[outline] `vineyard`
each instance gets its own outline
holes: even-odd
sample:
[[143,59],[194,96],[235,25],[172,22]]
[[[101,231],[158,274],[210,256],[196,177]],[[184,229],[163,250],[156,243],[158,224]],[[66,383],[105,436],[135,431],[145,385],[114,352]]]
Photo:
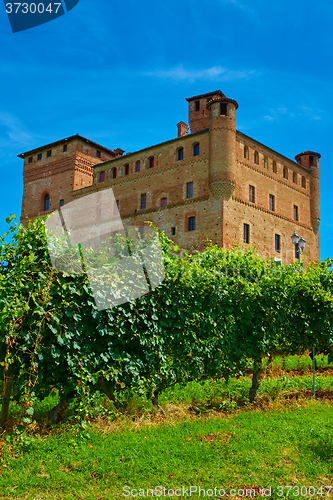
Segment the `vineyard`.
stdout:
[[[250,364],[253,370],[250,401],[254,402],[259,385],[263,358],[275,355],[303,355],[315,348],[316,353],[332,356],[333,294],[332,260],[312,265],[304,272],[299,270],[298,263],[278,268],[273,260],[263,260],[251,249],[244,253],[239,250],[225,250],[208,243],[207,249],[199,254],[184,253],[161,232],[159,236],[163,251],[165,278],[162,284],[147,294],[112,309],[98,311],[86,274],[74,275],[58,272],[52,267],[47,247],[44,219],[38,219],[26,229],[14,222],[12,215],[7,221],[10,229],[1,239],[0,305],[0,376],[3,381],[0,426],[4,426],[8,417],[10,400],[14,399],[24,410],[23,424],[32,421],[35,401],[41,401],[55,389],[59,392],[60,402],[50,415],[56,423],[57,412],[75,397],[77,417],[84,423],[95,400],[102,392],[116,405],[122,391],[130,389],[134,393],[147,396],[159,410],[159,393],[178,384],[241,377]],[[121,287],[131,286],[118,277]],[[94,257],[103,263],[102,253]],[[104,267],[113,265],[105,258]]]

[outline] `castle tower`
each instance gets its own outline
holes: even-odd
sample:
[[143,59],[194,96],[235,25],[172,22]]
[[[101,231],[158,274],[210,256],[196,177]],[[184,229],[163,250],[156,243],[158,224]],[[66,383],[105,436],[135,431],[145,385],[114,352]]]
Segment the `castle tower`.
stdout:
[[207,103],[214,99],[226,96],[219,90],[216,91],[192,97],[186,99],[189,104],[189,122],[190,130],[191,134],[198,132],[205,129],[208,129],[209,125],[209,113],[207,107],[206,108]]
[[311,172],[310,183],[310,204],[311,222],[314,233],[318,236],[318,232],[320,221],[320,210],[319,187],[319,160],[321,156],[320,154],[315,152],[309,151],[305,151],[295,156],[296,162],[306,168]]
[[92,165],[104,162],[119,156],[119,154],[95,143],[77,134],[70,137],[18,155],[19,157],[24,159],[23,174],[24,185],[21,216],[21,222],[26,225],[29,219],[33,220],[40,215],[44,215],[73,200],[73,191],[92,185],[93,181],[93,172]]
[[223,197],[224,200],[229,200],[233,193],[236,181],[236,129],[235,112],[238,107],[237,101],[223,97],[218,97],[208,102],[206,106],[209,113],[209,181],[210,189],[214,197],[218,199]]

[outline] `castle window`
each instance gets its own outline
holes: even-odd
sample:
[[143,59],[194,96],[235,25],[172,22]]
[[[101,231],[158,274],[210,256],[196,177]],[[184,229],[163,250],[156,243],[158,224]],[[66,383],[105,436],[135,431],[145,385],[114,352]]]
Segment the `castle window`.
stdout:
[[199,111],[200,109],[200,101],[198,100],[196,101],[195,102],[195,111]]
[[63,145],[63,152],[66,152],[67,150],[67,144]]
[[125,164],[127,165],[124,165],[122,171],[122,175],[125,176],[129,174],[129,164]]
[[64,199],[61,199],[60,202],[60,207],[64,206]]
[[140,160],[138,160],[135,165],[135,172],[140,172]]
[[112,176],[111,174],[112,179],[115,179],[117,176],[117,170],[118,169],[114,168],[112,170]]
[[176,227],[172,227],[171,230],[171,235],[175,235],[176,233]]
[[48,150],[47,153],[47,157],[51,157],[52,153],[52,150]]
[[243,224],[243,242],[248,244],[249,242],[250,231],[250,227],[249,224]]
[[99,181],[100,183],[105,181],[105,171],[101,171],[103,172],[100,172],[99,177]]
[[220,103],[220,115],[223,116],[227,116],[227,104],[225,103]]
[[187,192],[186,197],[189,198],[193,197],[193,182],[188,182],[187,185]]
[[286,179],[288,179],[288,171],[287,167],[283,167],[283,177]]
[[193,216],[188,218],[188,231],[196,230],[195,229],[195,217]]
[[245,159],[249,159],[249,150],[248,146],[244,146],[244,157]]
[[267,156],[264,156],[264,168],[268,169],[268,160]]
[[294,220],[297,221],[299,220],[298,206],[294,205],[293,208],[293,212]]
[[142,194],[141,195],[141,202],[140,207],[141,209],[145,209],[146,207],[146,193]]
[[254,163],[258,164],[259,166],[259,155],[258,151],[255,150],[254,153]]
[[179,147],[181,148],[178,148],[177,153],[177,161],[180,161],[184,159],[184,151],[183,147]]
[[277,164],[275,160],[273,160],[272,167],[274,173],[277,173]]
[[314,157],[313,156],[309,156],[309,166],[314,166]]
[[148,160],[148,168],[153,168],[154,166],[154,157],[150,157]]
[[281,249],[281,240],[280,235],[276,234],[275,235],[275,252],[276,252],[280,253]]
[[200,148],[199,143],[195,143],[193,146],[192,151],[192,156],[198,156],[200,153]]
[[101,151],[97,150],[96,153],[97,158],[101,158]]
[[38,160],[42,160],[42,153],[39,153],[37,156],[37,160],[40,161]]
[[33,159],[33,157],[29,157],[28,159],[28,163],[32,163]]
[[297,175],[294,171],[293,176],[293,183],[297,184]]
[[161,199],[161,205],[162,207],[167,206],[167,198],[165,197]]
[[46,194],[44,200],[44,211],[48,211],[50,206],[50,195],[48,194]]
[[304,176],[302,176],[302,187],[305,188],[306,188],[306,180]]
[[250,185],[249,188],[249,200],[251,203],[255,203],[255,187]]
[[269,208],[271,211],[275,211],[275,196],[271,194],[269,194]]

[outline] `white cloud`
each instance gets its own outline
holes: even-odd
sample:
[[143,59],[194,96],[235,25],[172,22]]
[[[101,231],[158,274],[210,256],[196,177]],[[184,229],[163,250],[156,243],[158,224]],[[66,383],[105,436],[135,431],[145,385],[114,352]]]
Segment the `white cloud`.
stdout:
[[142,73],[143,75],[152,77],[177,81],[185,81],[192,83],[198,80],[209,80],[230,81],[234,80],[247,79],[254,76],[258,76],[256,70],[230,70],[217,65],[210,68],[202,69],[185,69],[181,64],[180,66],[166,70],[156,70]]
[[[24,127],[18,119],[13,115],[9,113],[5,112],[0,112],[0,133],[3,138],[7,136],[11,143],[15,142],[14,143],[22,146],[29,145],[33,137],[26,131]],[[0,143],[2,147],[9,142],[4,139]]]

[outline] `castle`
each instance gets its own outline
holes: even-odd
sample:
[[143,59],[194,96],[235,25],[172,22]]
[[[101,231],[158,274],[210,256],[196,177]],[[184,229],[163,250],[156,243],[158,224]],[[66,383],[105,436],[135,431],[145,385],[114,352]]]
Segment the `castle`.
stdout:
[[125,225],[143,226],[149,220],[182,248],[204,250],[208,239],[227,249],[238,243],[243,250],[251,244],[264,258],[273,257],[285,264],[295,261],[295,250],[290,237],[295,231],[307,241],[302,259],[306,267],[311,261],[319,261],[319,227],[320,217],[319,194],[319,154],[308,150],[298,154],[293,161],[237,130],[235,114],[239,104],[218,91],[187,98],[189,109],[189,126],[183,122],[178,123],[178,137],[125,155],[123,149],[110,150],[77,134],[19,155],[24,161],[23,173],[24,187],[21,218],[22,223],[52,212],[67,203],[100,190],[112,187],[121,218]]

